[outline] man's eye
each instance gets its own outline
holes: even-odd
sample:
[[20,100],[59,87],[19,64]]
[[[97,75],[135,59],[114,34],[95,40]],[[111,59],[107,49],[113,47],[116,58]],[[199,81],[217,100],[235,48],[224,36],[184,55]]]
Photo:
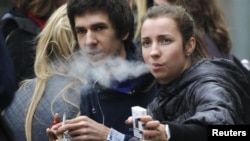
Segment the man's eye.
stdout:
[[82,29],[76,29],[76,33],[78,34],[82,34],[86,33],[86,30]]
[[104,26],[98,26],[94,29],[97,31],[100,31],[104,29]]

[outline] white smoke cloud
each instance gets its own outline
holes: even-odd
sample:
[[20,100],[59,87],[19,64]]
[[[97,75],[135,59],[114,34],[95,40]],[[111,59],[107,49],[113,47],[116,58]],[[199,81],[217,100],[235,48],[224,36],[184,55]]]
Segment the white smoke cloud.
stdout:
[[135,78],[139,76],[148,72],[149,72],[148,66],[144,63],[141,61],[128,61],[119,57],[112,57],[105,59],[103,63],[93,66],[88,59],[84,53],[84,51],[80,50],[82,51],[77,52],[74,54],[72,62],[70,62],[69,67],[69,74],[79,78],[85,79],[89,82],[97,82],[101,85],[106,87],[110,87],[112,82],[114,81],[118,81],[120,82],[125,80],[129,78]]

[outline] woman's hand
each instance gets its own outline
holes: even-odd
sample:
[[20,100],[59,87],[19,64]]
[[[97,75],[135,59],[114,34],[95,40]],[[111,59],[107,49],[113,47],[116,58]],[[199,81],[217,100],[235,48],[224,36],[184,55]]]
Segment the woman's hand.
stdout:
[[54,120],[52,124],[51,123],[51,127],[46,129],[46,132],[49,138],[49,141],[57,141],[57,137],[54,130],[52,128],[57,125],[58,126],[57,124],[60,123],[60,117],[58,113],[56,113],[54,117]]
[[[148,116],[143,116],[138,119],[145,124],[143,124],[143,129],[142,133],[144,137],[143,141],[167,141],[167,137],[166,133],[165,126],[164,124],[159,124],[161,123],[157,120],[153,120],[152,117],[147,115]],[[126,124],[133,124],[133,120],[132,117],[130,117],[126,120]]]

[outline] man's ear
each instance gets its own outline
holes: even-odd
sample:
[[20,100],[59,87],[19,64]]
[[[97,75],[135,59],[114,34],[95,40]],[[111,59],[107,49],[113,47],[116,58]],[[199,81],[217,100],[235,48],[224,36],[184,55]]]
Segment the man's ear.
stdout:
[[122,40],[126,40],[128,38],[129,34],[129,32],[127,32],[122,38]]
[[194,37],[191,37],[187,43],[186,42],[185,49],[185,53],[187,57],[188,55],[189,57],[190,53],[191,55],[194,50],[196,46],[196,41]]

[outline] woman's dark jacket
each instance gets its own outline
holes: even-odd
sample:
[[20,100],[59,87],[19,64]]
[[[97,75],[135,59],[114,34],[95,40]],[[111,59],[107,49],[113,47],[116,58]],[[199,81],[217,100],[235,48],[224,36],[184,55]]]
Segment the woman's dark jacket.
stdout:
[[170,141],[207,141],[207,125],[222,125],[243,124],[242,116],[243,112],[243,106],[239,95],[245,95],[243,87],[246,83],[246,78],[238,68],[229,61],[222,59],[213,59],[211,60],[203,60],[196,63],[187,70],[178,78],[169,84],[165,85],[159,85],[159,90],[157,96],[148,108],[152,111],[153,118],[169,125],[170,132],[171,136]]

